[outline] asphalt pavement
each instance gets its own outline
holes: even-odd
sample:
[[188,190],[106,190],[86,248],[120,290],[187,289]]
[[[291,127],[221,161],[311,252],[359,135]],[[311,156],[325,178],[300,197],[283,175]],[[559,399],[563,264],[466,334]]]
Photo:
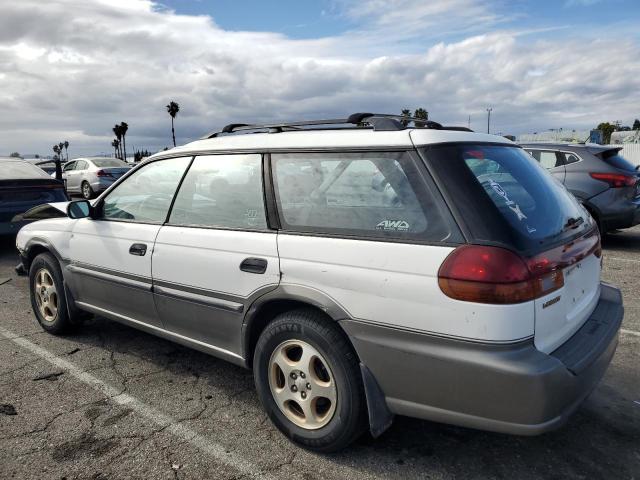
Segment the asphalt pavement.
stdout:
[[27,281],[12,270],[18,260],[13,238],[0,239],[0,479],[113,479],[117,478],[172,479],[210,479],[271,478],[283,479],[452,478],[640,479],[640,227],[605,237],[604,279],[623,288],[626,312],[617,352],[603,381],[562,429],[537,437],[518,437],[484,432],[398,417],[391,428],[376,440],[364,437],[345,452],[329,455],[312,454],[293,445],[272,426],[259,405],[250,372],[217,359],[102,318],[92,319],[75,335],[56,337],[43,332],[31,312]]

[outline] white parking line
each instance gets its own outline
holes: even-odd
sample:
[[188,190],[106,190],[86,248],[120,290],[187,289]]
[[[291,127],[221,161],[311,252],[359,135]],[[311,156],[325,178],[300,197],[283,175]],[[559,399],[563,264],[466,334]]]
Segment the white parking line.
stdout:
[[624,329],[620,329],[620,331],[621,333],[640,337],[640,332],[631,330]]
[[261,473],[258,466],[233,453],[227,453],[227,449],[181,424],[176,420],[153,407],[147,405],[129,394],[122,393],[116,388],[81,369],[72,363],[60,358],[47,350],[5,329],[0,326],[0,335],[53,365],[68,372],[71,376],[109,397],[116,404],[125,405],[170,433],[183,440],[222,463],[235,469],[244,475],[256,478],[275,479],[272,475]]
[[636,263],[640,263],[640,260],[632,259],[617,257],[613,257],[607,256],[605,253],[605,260],[611,260],[624,261]]

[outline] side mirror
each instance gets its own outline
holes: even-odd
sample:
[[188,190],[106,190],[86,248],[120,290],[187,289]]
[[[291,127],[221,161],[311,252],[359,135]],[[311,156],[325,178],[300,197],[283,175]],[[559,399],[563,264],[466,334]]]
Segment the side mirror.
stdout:
[[86,200],[79,200],[70,202],[67,207],[67,216],[72,219],[78,219],[90,217],[92,211],[92,207],[90,203]]

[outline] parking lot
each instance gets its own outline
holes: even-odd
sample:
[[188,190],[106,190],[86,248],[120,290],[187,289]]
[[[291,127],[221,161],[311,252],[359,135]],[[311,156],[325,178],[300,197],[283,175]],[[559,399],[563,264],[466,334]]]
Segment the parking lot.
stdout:
[[617,354],[601,384],[562,430],[538,437],[516,437],[470,430],[399,417],[391,428],[376,441],[366,437],[344,452],[328,456],[309,453],[292,445],[272,426],[258,403],[250,372],[192,350],[98,317],[73,336],[55,337],[43,332],[32,315],[26,278],[17,276],[13,269],[18,260],[11,237],[0,242],[0,478],[104,479],[109,478],[297,478],[301,479],[358,478],[640,478],[640,227],[604,238],[604,279],[623,288],[626,311]]

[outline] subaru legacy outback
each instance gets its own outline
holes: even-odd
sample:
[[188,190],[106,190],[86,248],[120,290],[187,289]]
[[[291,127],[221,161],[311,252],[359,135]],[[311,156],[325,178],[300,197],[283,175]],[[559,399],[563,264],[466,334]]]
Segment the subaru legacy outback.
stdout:
[[265,125],[233,124],[201,140],[154,155],[121,178],[94,202],[82,201],[49,205],[47,211],[65,211],[64,215],[31,223],[20,230],[16,243],[29,276],[33,311],[44,329],[56,335],[79,325],[87,314],[100,315],[253,369],[258,397],[271,420],[290,439],[307,448],[325,452],[343,448],[367,430],[377,437],[389,426],[395,414],[511,434],[534,435],[559,427],[597,385],[614,355],[623,314],[621,291],[600,281],[602,255],[598,230],[591,216],[565,188],[520,147],[503,138],[422,120],[356,113],[345,119]]

